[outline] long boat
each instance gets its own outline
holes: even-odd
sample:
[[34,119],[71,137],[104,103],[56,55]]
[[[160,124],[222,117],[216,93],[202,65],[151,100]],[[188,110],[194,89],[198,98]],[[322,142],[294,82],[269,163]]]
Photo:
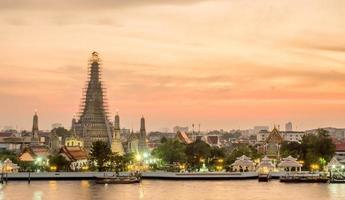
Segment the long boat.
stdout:
[[139,183],[141,182],[141,178],[140,177],[126,176],[115,176],[113,177],[96,177],[95,182],[95,183],[100,184],[128,184]]
[[281,176],[280,178],[280,182],[291,183],[327,183],[329,180],[329,178],[324,176],[320,176],[304,175],[287,175],[285,176]]

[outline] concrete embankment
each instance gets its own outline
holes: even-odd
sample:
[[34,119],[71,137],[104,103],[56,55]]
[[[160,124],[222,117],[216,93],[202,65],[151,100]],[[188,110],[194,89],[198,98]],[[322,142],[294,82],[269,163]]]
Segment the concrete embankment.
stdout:
[[[142,172],[142,178],[145,179],[173,180],[232,180],[255,179],[259,178],[257,172],[220,172],[198,173],[184,173],[162,172]],[[95,177],[113,176],[115,174],[112,172],[47,172],[33,173],[24,172],[20,173],[12,173],[4,174],[3,177],[4,180],[66,180],[86,180],[95,179]],[[271,174],[275,177],[279,177],[281,174]],[[124,172],[119,175],[128,175],[128,173]]]

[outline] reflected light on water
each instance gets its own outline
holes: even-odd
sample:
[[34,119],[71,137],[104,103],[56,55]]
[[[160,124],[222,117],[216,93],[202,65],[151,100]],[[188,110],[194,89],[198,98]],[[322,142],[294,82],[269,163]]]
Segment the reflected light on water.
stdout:
[[48,182],[49,188],[50,190],[55,191],[57,190],[57,182],[55,181],[50,181]]
[[107,184],[109,185],[96,184],[91,180],[89,181],[32,181],[30,185],[23,181],[11,181],[7,184],[0,186],[0,199],[19,200],[27,199],[40,200],[66,200],[70,199],[87,200],[111,200],[115,199],[124,200],[227,200],[231,199],[238,200],[312,200],[345,200],[345,184],[287,184],[281,183],[277,180],[273,180],[267,183],[260,183],[256,180],[226,181],[174,181],[152,180],[144,180],[139,184],[130,184],[126,185],[120,184]]
[[33,195],[33,200],[42,200],[43,194],[43,192],[41,191],[35,191]]
[[81,187],[84,189],[88,189],[90,186],[90,182],[85,180],[82,180],[80,183]]
[[139,188],[139,198],[142,199],[144,198],[144,189],[142,183],[140,183]]

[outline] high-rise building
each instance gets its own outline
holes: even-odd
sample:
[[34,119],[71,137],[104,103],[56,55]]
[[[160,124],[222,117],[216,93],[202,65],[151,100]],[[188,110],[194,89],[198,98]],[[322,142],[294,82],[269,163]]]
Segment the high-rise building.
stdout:
[[33,141],[37,141],[37,142],[39,141],[39,137],[38,132],[39,134],[38,121],[38,116],[36,111],[33,117],[33,121],[32,132],[32,139]]
[[113,138],[112,137],[111,149],[113,153],[118,153],[119,155],[123,155],[124,153],[123,145],[122,145],[120,137],[120,131],[121,133],[120,124],[120,119],[118,114],[115,115],[114,125]]
[[79,114],[79,118],[75,124],[74,123],[76,133],[78,136],[84,139],[85,148],[89,149],[94,141],[102,141],[107,142],[110,146],[112,139],[112,126],[108,119],[105,92],[101,79],[101,69],[100,64],[101,60],[97,52],[93,52],[91,57],[89,61],[89,76],[86,88],[84,91],[82,100],[81,109]]
[[140,127],[139,140],[138,149],[140,154],[142,154],[148,151],[146,139],[146,134],[145,121],[144,117],[142,117],[140,123]]
[[291,122],[289,122],[285,124],[285,131],[293,131],[293,126]]

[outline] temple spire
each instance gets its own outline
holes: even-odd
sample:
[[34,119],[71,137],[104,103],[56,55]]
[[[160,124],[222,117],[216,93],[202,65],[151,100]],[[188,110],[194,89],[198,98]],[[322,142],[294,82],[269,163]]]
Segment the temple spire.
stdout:
[[35,113],[33,117],[33,121],[32,132],[32,140],[38,141],[39,140],[38,131],[39,133],[38,123],[38,119],[37,110],[35,110]]
[[146,134],[145,123],[145,119],[143,115],[140,121],[140,127],[139,142],[138,149],[140,154],[143,154],[148,151],[146,140]]
[[85,147],[90,148],[93,142],[100,140],[111,144],[113,128],[108,119],[107,113],[108,114],[104,88],[101,79],[101,68],[100,66],[101,60],[97,52],[92,52],[91,57],[89,60],[89,77],[85,91],[83,95],[80,114],[79,120],[75,123],[75,128],[77,135],[83,138],[85,142]]

